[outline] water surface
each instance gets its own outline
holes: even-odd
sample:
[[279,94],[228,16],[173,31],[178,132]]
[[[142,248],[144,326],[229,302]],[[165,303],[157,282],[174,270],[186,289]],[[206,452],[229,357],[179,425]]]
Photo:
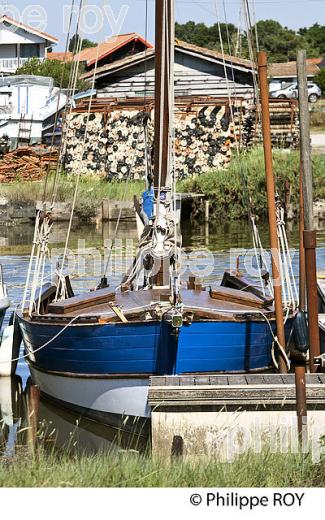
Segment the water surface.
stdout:
[[[184,223],[183,230],[184,263],[200,272],[200,268],[196,264],[196,256],[190,256],[193,251],[209,252],[213,262],[208,274],[201,273],[204,282],[211,283],[220,280],[225,270],[232,266],[236,255],[229,252],[234,249],[248,249],[252,247],[251,231],[246,221],[222,225],[200,225],[193,222]],[[103,449],[112,449],[113,442],[118,435],[122,447],[132,447],[137,449],[143,445],[141,440],[123,437],[120,432],[102,427],[92,421],[88,421],[42,400],[40,410],[40,418],[43,423],[43,437],[48,445],[66,446],[91,452]],[[28,365],[23,361],[19,361],[17,377],[10,380],[0,379],[0,452],[10,456],[18,446],[28,444],[30,434],[29,419],[30,407],[28,399],[29,387],[27,383],[29,376]],[[31,224],[11,227],[0,227],[0,262],[3,266],[4,275],[11,301],[11,311],[21,302],[24,288],[34,230]],[[84,246],[87,250],[83,255],[86,273],[72,272],[72,283],[76,293],[86,291],[96,286],[100,280],[101,271],[94,269],[94,252],[104,255],[104,245],[115,234],[115,223],[97,226],[93,225],[73,228],[69,245],[72,251],[77,251],[79,240],[85,240]],[[135,223],[121,223],[112,250],[112,256],[115,266],[124,267],[123,258],[126,249],[132,241],[136,248],[137,236]],[[67,225],[55,225],[50,244],[50,251],[59,250],[64,247]],[[325,228],[318,231],[318,269],[325,270]],[[299,239],[297,226],[293,225],[288,229],[288,239],[293,250],[298,249]],[[260,227],[261,238],[264,246],[268,247],[268,227],[263,223]],[[115,273],[110,276],[110,286],[117,286],[120,282],[122,273]],[[294,254],[293,259],[294,272],[298,278],[299,254]],[[49,262],[45,273],[50,279],[51,273],[51,265]],[[8,322],[10,313],[5,317]],[[184,278],[189,275],[185,271]]]

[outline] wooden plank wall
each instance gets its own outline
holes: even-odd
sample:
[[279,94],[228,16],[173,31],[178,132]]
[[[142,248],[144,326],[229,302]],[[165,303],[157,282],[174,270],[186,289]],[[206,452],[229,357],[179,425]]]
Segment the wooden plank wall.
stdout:
[[[202,61],[190,56],[183,56],[182,59],[176,54],[175,73],[175,91],[176,95],[185,95],[226,97],[230,94],[233,97],[244,97],[248,99],[253,98],[254,92],[252,84],[252,76],[250,72],[246,73],[237,70],[233,77],[233,71],[228,67],[228,79],[225,75],[223,66],[207,62],[202,64]],[[147,96],[153,96],[154,92],[154,60],[152,59],[147,65],[147,71],[143,63],[129,68],[125,70],[99,79],[97,87],[97,97],[101,98],[113,96],[116,97],[130,97],[143,95],[147,84]]]

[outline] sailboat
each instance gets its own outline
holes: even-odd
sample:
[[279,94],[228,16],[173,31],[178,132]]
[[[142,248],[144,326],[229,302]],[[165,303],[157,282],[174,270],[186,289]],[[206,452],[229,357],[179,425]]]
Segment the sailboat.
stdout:
[[[127,423],[131,426],[149,418],[151,413],[147,398],[151,376],[160,375],[231,373],[242,373],[268,370],[273,367],[276,321],[273,297],[267,286],[267,275],[263,287],[242,275],[239,268],[234,272],[225,272],[221,285],[204,286],[194,276],[184,281],[180,273],[180,260],[182,240],[177,214],[173,162],[173,104],[174,8],[172,0],[156,1],[156,59],[154,167],[142,203],[137,204],[137,215],[142,228],[138,251],[130,270],[117,290],[112,290],[104,278],[96,290],[87,294],[75,295],[69,279],[61,276],[57,284],[46,284],[34,293],[29,306],[25,306],[17,312],[33,383],[39,385],[43,396],[92,419],[112,425]],[[286,322],[286,331],[289,338],[295,311],[290,309]],[[47,221],[50,228],[50,216],[44,213],[36,224],[41,229]]]

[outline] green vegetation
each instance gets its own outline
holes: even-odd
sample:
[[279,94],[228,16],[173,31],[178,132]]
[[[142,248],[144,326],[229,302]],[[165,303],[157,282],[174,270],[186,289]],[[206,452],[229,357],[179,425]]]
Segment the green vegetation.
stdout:
[[[210,200],[211,216],[219,220],[226,218],[230,220],[240,219],[248,215],[248,198],[251,197],[254,210],[257,216],[263,218],[267,216],[267,205],[264,160],[262,148],[256,148],[251,151],[240,155],[240,157],[232,160],[228,169],[214,172],[209,172],[192,179],[182,182],[179,187],[184,192],[202,193]],[[285,201],[287,193],[291,190],[291,200],[294,210],[298,209],[299,188],[298,190],[300,161],[298,152],[290,151],[274,151],[274,169],[278,191],[281,201]],[[315,199],[325,199],[325,156],[315,154],[313,158],[314,194]]]
[[[277,62],[295,60],[296,56],[297,50],[302,48],[306,49],[309,57],[317,57],[325,53],[325,27],[316,23],[312,26],[308,28],[302,28],[296,32],[282,25],[278,22],[274,20],[260,20],[252,30],[253,40],[255,37],[255,31],[258,35],[260,49],[268,51],[270,61]],[[207,26],[203,23],[197,23],[190,21],[184,24],[176,23],[176,37],[186,42],[220,51],[221,49],[218,24]],[[221,23],[220,25],[225,52],[238,55],[242,57],[249,58],[247,34],[245,31],[238,35],[238,29],[232,24]]]
[[[103,199],[120,200],[133,200],[134,195],[140,196],[144,189],[144,182],[136,181],[127,184],[120,182],[111,182],[92,176],[85,176],[80,179],[76,208],[76,212],[80,215],[90,217],[94,216],[100,204]],[[44,187],[45,181],[35,182],[18,181],[11,184],[2,184],[0,188],[0,196],[7,198],[11,203],[32,204],[43,199]],[[56,201],[61,202],[72,203],[76,182],[76,178],[63,174],[59,180]],[[51,200],[51,196],[53,191],[53,184],[54,176],[49,176],[46,200]]]
[[[267,217],[267,207],[263,148],[258,147],[241,154],[239,158],[234,157],[227,169],[205,173],[199,176],[178,183],[176,191],[203,194],[210,200],[211,219],[219,220],[226,218],[231,221],[247,217],[250,197],[257,216],[263,218]],[[123,182],[111,182],[92,176],[81,177],[76,208],[76,212],[80,217],[89,218],[95,216],[101,200],[108,198],[112,200],[133,200],[134,195],[140,196],[144,188],[144,181],[132,181],[127,185]],[[293,151],[274,151],[274,169],[277,182],[278,192],[282,201],[286,200],[288,192],[291,191],[291,201],[294,211],[298,209],[299,152]],[[44,190],[44,182],[17,182],[11,184],[1,184],[0,194],[13,203],[34,203],[42,198]],[[325,199],[325,156],[321,155],[313,155],[314,193],[315,199]],[[63,175],[59,183],[56,202],[66,202],[71,204],[75,187],[75,177]],[[51,177],[48,184],[48,199],[52,190],[53,178]]]
[[319,487],[325,486],[325,461],[314,465],[309,455],[301,455],[273,454],[267,451],[261,454],[247,453],[231,463],[222,463],[212,459],[200,458],[185,462],[176,461],[169,463],[165,461],[155,460],[135,452],[111,453],[100,453],[96,455],[80,455],[70,456],[62,450],[58,455],[54,450],[49,454],[40,449],[38,456],[32,457],[29,451],[11,458],[0,458],[0,486],[5,487],[193,487]]
[[[60,86],[62,80],[62,88],[68,88],[70,83],[71,70],[74,64],[70,62],[66,63],[55,60],[46,60],[41,62],[36,58],[30,58],[24,65],[17,69],[16,75],[33,75],[45,77],[52,77],[54,80],[55,86]],[[78,90],[85,90],[89,87],[82,79],[78,79],[76,86]],[[85,70],[82,64],[79,64],[79,75],[81,75]]]
[[322,90],[322,94],[324,97],[325,91],[325,70],[323,67],[315,77],[314,80],[321,89]]
[[[73,52],[73,54],[76,54],[77,49],[79,49],[80,43],[81,38],[79,34],[75,34],[70,40],[69,45],[69,52]],[[98,46],[96,45],[98,44],[93,42],[88,39],[84,38],[81,43],[81,50],[88,48],[92,48]]]

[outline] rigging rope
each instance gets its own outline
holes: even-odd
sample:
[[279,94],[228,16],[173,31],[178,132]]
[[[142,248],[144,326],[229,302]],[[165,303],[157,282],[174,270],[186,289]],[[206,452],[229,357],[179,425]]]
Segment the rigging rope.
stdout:
[[[244,192],[244,196],[248,210],[248,216],[252,229],[252,237],[253,245],[261,288],[265,296],[265,291],[266,283],[263,279],[262,269],[267,269],[266,255],[262,245],[258,229],[256,223],[256,218],[253,209],[251,196],[245,194],[248,190],[247,171],[245,174],[240,157],[241,155],[236,133],[236,124],[234,114],[233,103],[229,85],[229,81],[223,42],[220,19],[218,13],[218,0],[215,0],[215,7],[219,36],[220,44],[223,60],[224,73],[226,78],[228,99],[229,107],[234,131],[236,151],[239,164],[239,171],[243,178],[245,187]],[[223,0],[223,7],[226,29],[228,46],[229,48],[231,67],[233,82],[233,87],[235,99],[237,99],[237,94],[235,77],[234,72],[234,65],[232,57],[232,48],[229,33],[225,0]],[[273,293],[273,288],[269,287],[271,294]]]

